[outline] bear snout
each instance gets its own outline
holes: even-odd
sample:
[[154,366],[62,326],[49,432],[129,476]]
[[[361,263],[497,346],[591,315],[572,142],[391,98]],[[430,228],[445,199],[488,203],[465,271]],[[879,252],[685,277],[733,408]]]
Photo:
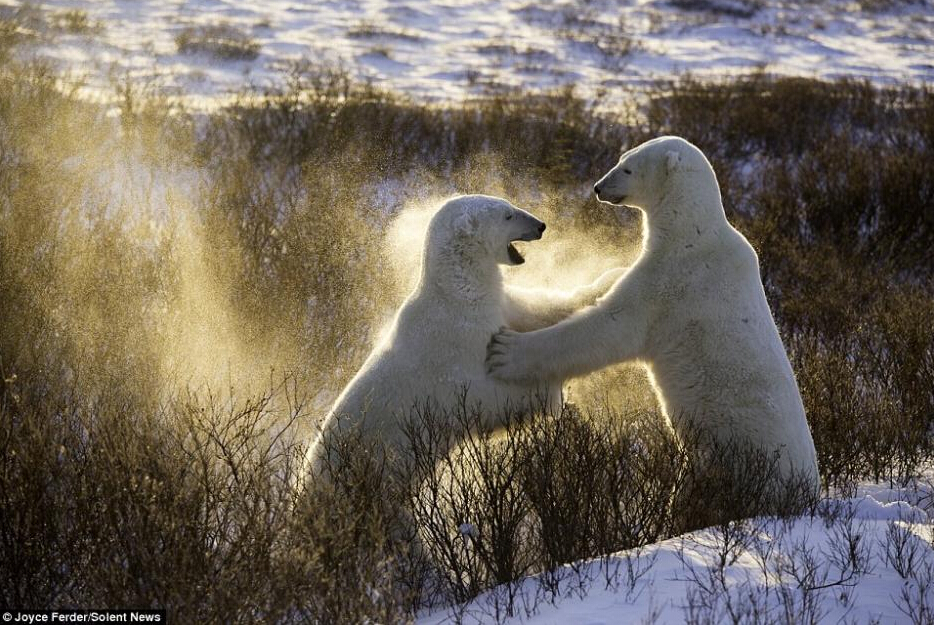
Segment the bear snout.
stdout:
[[595,193],[598,198],[602,195],[601,194],[603,188],[600,182],[597,182],[594,186],[593,188]]
[[527,222],[527,228],[516,240],[532,241],[540,239],[546,228],[546,224],[543,222],[529,215]]

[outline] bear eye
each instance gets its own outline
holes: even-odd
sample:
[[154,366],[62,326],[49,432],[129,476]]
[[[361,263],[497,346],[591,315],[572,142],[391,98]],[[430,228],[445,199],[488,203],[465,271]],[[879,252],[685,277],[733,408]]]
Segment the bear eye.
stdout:
[[623,169],[624,173],[628,175],[633,173],[632,172],[630,169],[626,168]]
[[511,214],[507,214],[505,218],[507,220],[511,220],[513,217],[513,215]]

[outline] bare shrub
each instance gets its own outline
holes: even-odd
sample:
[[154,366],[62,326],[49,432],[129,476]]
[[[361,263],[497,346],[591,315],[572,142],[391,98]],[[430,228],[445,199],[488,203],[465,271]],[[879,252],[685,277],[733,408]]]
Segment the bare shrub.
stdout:
[[[826,500],[801,518],[783,519],[779,517],[748,519],[689,534],[681,542],[678,555],[684,565],[684,578],[689,584],[683,609],[688,622],[705,623],[820,623],[828,611],[827,595],[836,591],[838,600],[846,604],[850,590],[862,576],[872,572],[872,546],[866,540],[866,528],[856,515],[857,506],[847,501]],[[811,541],[814,524],[824,524],[830,535],[830,541]]]
[[899,596],[895,599],[896,607],[909,618],[913,625],[928,625],[934,621],[934,603],[931,598],[934,594],[934,563],[928,558],[922,565],[918,567],[902,587]]
[[916,576],[916,568],[920,567],[930,555],[930,546],[915,534],[915,526],[910,519],[906,521],[894,520],[887,523],[884,546],[885,564],[893,569],[904,579],[909,579]]
[[103,24],[99,22],[95,22],[90,19],[86,11],[78,9],[71,9],[54,13],[51,18],[54,28],[72,34],[94,34],[103,31]]
[[780,458],[778,450],[772,451],[755,447],[742,440],[716,438],[703,428],[696,428],[682,436],[680,441],[685,459],[672,500],[672,518],[686,524],[675,527],[677,533],[704,527],[719,526],[726,536],[733,536],[733,521],[762,515],[791,516],[798,514],[814,505],[816,498],[806,477],[797,475],[784,476],[780,471]]
[[196,26],[189,26],[182,29],[176,36],[174,40],[180,53],[206,53],[217,58],[227,60],[253,60],[259,55],[260,45],[246,33],[230,24],[223,23]]
[[676,8],[687,11],[695,11],[708,12],[719,15],[742,18],[750,18],[764,5],[760,0],[672,0],[671,3]]
[[405,474],[416,476],[407,500],[427,552],[437,558],[444,589],[453,600],[462,602],[495,585],[502,585],[503,596],[493,595],[494,607],[507,615],[514,615],[518,580],[533,571],[537,561],[534,543],[527,540],[530,535],[528,504],[522,492],[519,475],[526,451],[518,425],[525,420],[520,412],[504,421],[509,424],[501,437],[484,427],[483,407],[467,405],[465,398],[456,409],[440,413],[426,408],[411,413],[405,431],[409,441]]
[[402,509],[397,503],[402,492],[378,444],[361,436],[359,432],[350,432],[345,436],[328,442],[341,448],[325,456],[330,459],[341,458],[338,466],[326,465],[322,473],[311,479],[296,494],[297,515],[285,564],[298,567],[296,578],[301,580],[305,600],[296,607],[304,619],[314,622],[358,622],[373,619],[383,622],[403,621],[421,602],[426,571],[424,562],[417,551]]
[[392,39],[410,42],[417,42],[421,40],[421,37],[404,29],[393,28],[367,21],[361,21],[347,30],[347,36],[352,38],[371,39]]

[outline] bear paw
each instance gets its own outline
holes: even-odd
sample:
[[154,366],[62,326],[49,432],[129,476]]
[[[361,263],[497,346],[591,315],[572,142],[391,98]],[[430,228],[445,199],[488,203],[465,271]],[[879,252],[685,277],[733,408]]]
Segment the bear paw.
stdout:
[[487,348],[486,364],[488,373],[496,378],[507,381],[525,380],[531,378],[528,364],[525,359],[524,338],[523,334],[501,327],[498,332],[492,336]]

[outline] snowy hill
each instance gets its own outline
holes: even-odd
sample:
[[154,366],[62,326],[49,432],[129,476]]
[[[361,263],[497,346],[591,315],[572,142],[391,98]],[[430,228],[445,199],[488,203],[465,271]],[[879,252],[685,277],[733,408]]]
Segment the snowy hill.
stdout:
[[258,90],[281,85],[289,68],[300,62],[341,64],[358,77],[424,99],[455,99],[503,88],[544,88],[571,83],[611,104],[624,102],[621,88],[681,73],[715,77],[750,72],[762,67],[778,74],[826,78],[849,76],[886,84],[897,81],[930,82],[934,77],[934,6],[930,0],[899,2],[876,0],[772,3],[759,0],[574,0],[555,2],[449,0],[441,2],[363,0],[315,2],[284,0],[205,0],[109,2],[51,0],[35,3],[1,0],[0,17],[16,16],[29,46],[28,54],[49,58],[85,82],[89,90],[106,89],[127,75],[191,97],[212,99],[253,84]]
[[[929,481],[925,486],[902,490],[866,486],[860,497],[822,502],[815,515],[789,519],[753,519],[725,528],[707,529],[600,560],[567,567],[546,578],[533,578],[485,593],[467,605],[425,616],[418,623],[425,625],[461,620],[465,623],[509,622],[542,624],[581,623],[588,624],[718,622],[851,623],[934,623],[934,551],[932,547],[932,491]],[[511,598],[513,615],[505,618]],[[556,579],[559,593],[550,592]]]

